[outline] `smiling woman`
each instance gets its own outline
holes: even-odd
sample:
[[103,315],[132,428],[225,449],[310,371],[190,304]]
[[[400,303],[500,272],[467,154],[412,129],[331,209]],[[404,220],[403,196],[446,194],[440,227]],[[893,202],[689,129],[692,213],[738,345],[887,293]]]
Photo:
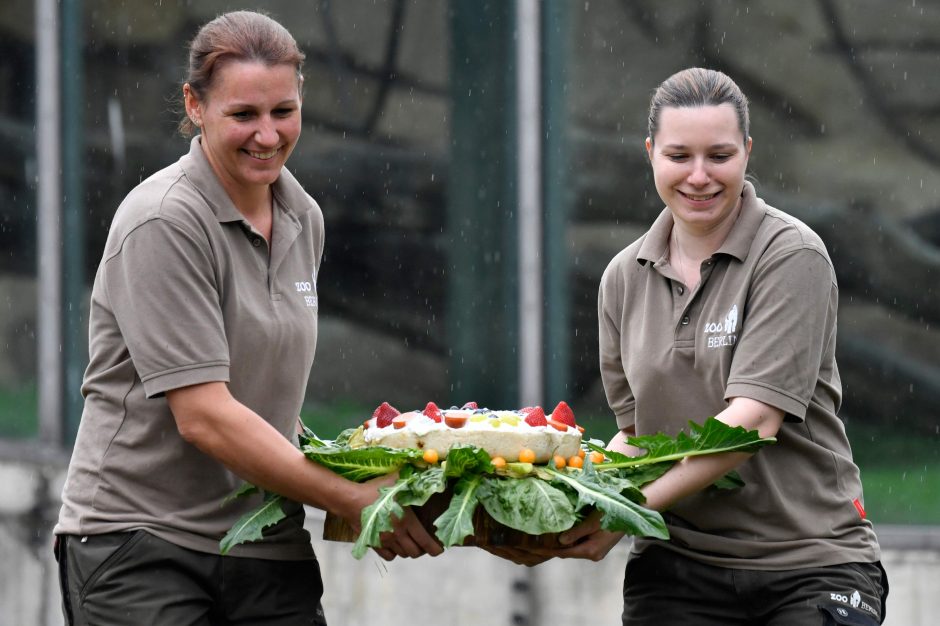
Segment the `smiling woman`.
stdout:
[[[323,590],[319,567],[303,525],[304,503],[331,511],[358,528],[361,511],[378,496],[376,483],[354,483],[309,463],[293,443],[317,340],[318,308],[316,280],[325,242],[321,209],[285,168],[301,129],[301,54],[292,36],[280,24],[260,13],[241,11],[222,15],[202,28],[190,46],[190,74],[182,88],[185,108],[184,131],[198,130],[187,154],[131,190],[116,212],[91,294],[89,362],[84,381],[85,407],[63,492],[63,504],[55,531],[67,623],[229,623],[235,614],[247,623],[284,624],[325,624],[319,601]],[[285,520],[266,529],[263,538],[220,556],[217,542],[241,515],[257,506],[260,498],[232,501],[227,498],[244,480],[284,496]],[[385,558],[440,552],[440,548],[411,513],[375,550]]]

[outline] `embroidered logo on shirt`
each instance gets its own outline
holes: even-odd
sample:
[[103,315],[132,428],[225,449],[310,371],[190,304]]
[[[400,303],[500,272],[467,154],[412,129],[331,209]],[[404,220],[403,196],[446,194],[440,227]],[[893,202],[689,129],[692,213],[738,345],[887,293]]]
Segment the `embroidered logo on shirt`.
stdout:
[[318,308],[318,299],[316,285],[316,271],[315,269],[311,276],[311,281],[295,281],[295,288],[298,293],[304,294],[304,301],[307,307],[314,308]]
[[738,309],[736,303],[730,309],[723,320],[716,322],[706,322],[704,328],[707,348],[716,348],[735,345],[736,339],[736,330],[738,319]]

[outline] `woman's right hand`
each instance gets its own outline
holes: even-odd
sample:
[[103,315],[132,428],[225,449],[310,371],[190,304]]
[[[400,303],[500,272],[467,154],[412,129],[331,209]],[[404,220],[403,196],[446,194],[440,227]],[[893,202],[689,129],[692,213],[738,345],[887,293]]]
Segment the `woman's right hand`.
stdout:
[[[410,507],[404,507],[404,515],[399,519],[393,519],[393,531],[380,534],[381,546],[373,549],[385,560],[392,560],[397,556],[409,558],[416,558],[426,554],[437,556],[443,552],[443,546],[424,527]],[[361,511],[378,499],[380,488],[393,485],[398,479],[397,472],[356,485],[358,492],[355,515],[344,517],[357,533],[361,530]]]

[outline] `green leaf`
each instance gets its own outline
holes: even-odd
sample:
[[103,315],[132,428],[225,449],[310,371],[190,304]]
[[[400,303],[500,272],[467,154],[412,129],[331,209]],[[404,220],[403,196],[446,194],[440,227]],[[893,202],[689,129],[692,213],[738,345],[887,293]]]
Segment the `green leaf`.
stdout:
[[535,535],[551,532],[560,532],[569,528],[579,519],[572,503],[563,491],[555,487],[550,483],[535,477],[519,479],[489,479],[483,482],[478,491],[478,498],[488,513],[497,521],[511,528]]
[[300,420],[301,431],[298,435],[299,446],[302,448],[306,446],[319,447],[325,447],[329,445],[329,442],[322,440],[308,427]]
[[447,485],[447,479],[443,469],[437,465],[420,472],[415,472],[409,483],[408,489],[401,491],[396,501],[402,506],[422,506],[434,494],[443,492]]
[[478,503],[478,489],[484,479],[483,475],[477,474],[464,477],[457,481],[449,506],[433,523],[437,529],[435,534],[445,548],[462,544],[466,538],[474,533],[473,520],[473,515]]
[[444,466],[445,473],[447,477],[458,477],[477,472],[492,472],[494,468],[492,466],[489,454],[485,451],[477,447],[460,445],[452,447],[448,453]]
[[603,512],[600,525],[606,530],[624,532],[631,535],[668,539],[669,535],[661,515],[657,512],[646,508],[611,489],[600,480],[592,464],[586,462],[583,470],[570,472],[557,470],[550,467],[546,469],[556,481],[575,491],[578,495],[578,508],[592,505]]
[[732,471],[727,474],[715,482],[710,488],[723,489],[737,489],[743,487],[745,483],[738,473],[736,471]]
[[305,456],[338,474],[354,482],[361,482],[397,471],[410,461],[421,457],[421,451],[410,449],[393,449],[381,447],[373,447],[354,449],[343,447],[330,447],[320,448],[308,446],[303,448]]
[[242,485],[226,497],[223,501],[221,506],[224,506],[241,497],[252,495],[261,491],[258,487],[248,482],[244,482]]
[[[631,457],[608,450],[600,449],[612,462],[604,464],[598,468],[602,471],[680,460],[686,457],[729,452],[740,452],[753,453],[765,446],[777,442],[773,437],[761,438],[757,431],[749,431],[740,426],[732,427],[712,417],[702,425],[689,421],[690,433],[681,432],[674,438],[661,433],[637,437],[628,437],[627,442],[646,451],[642,456]],[[599,449],[595,445],[588,443],[592,449]]]
[[283,497],[267,491],[264,501],[260,507],[245,514],[237,521],[220,542],[220,553],[225,555],[235,546],[242,543],[260,540],[263,536],[263,529],[273,525],[284,519],[285,515],[281,503]]
[[370,547],[377,547],[381,545],[380,533],[393,531],[392,519],[400,519],[404,514],[403,507],[396,502],[396,497],[399,493],[408,489],[415,475],[399,479],[393,486],[380,488],[378,498],[370,505],[362,510],[361,517],[361,531],[353,547],[352,554],[357,560],[363,557]]

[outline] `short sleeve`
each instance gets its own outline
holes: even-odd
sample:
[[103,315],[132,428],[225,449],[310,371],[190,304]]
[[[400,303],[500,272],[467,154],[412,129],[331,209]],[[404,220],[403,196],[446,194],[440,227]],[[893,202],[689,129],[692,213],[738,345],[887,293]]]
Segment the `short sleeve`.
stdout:
[[208,239],[165,219],[155,218],[146,221],[129,232],[115,254],[107,258],[102,269],[108,299],[135,368],[149,398],[182,386],[229,379],[229,353],[221,310],[216,266]]
[[601,377],[608,403],[616,417],[618,427],[622,429],[633,424],[635,420],[635,400],[623,367],[621,333],[620,325],[622,320],[623,292],[622,286],[616,284],[612,268],[608,268],[601,281],[598,297],[599,349],[600,370]]
[[725,393],[726,400],[736,396],[750,397],[776,407],[802,421],[819,379],[835,376],[834,359],[838,291],[832,266],[824,252],[811,247],[800,247],[780,252],[761,264],[756,273],[748,295],[742,332],[737,343]]

